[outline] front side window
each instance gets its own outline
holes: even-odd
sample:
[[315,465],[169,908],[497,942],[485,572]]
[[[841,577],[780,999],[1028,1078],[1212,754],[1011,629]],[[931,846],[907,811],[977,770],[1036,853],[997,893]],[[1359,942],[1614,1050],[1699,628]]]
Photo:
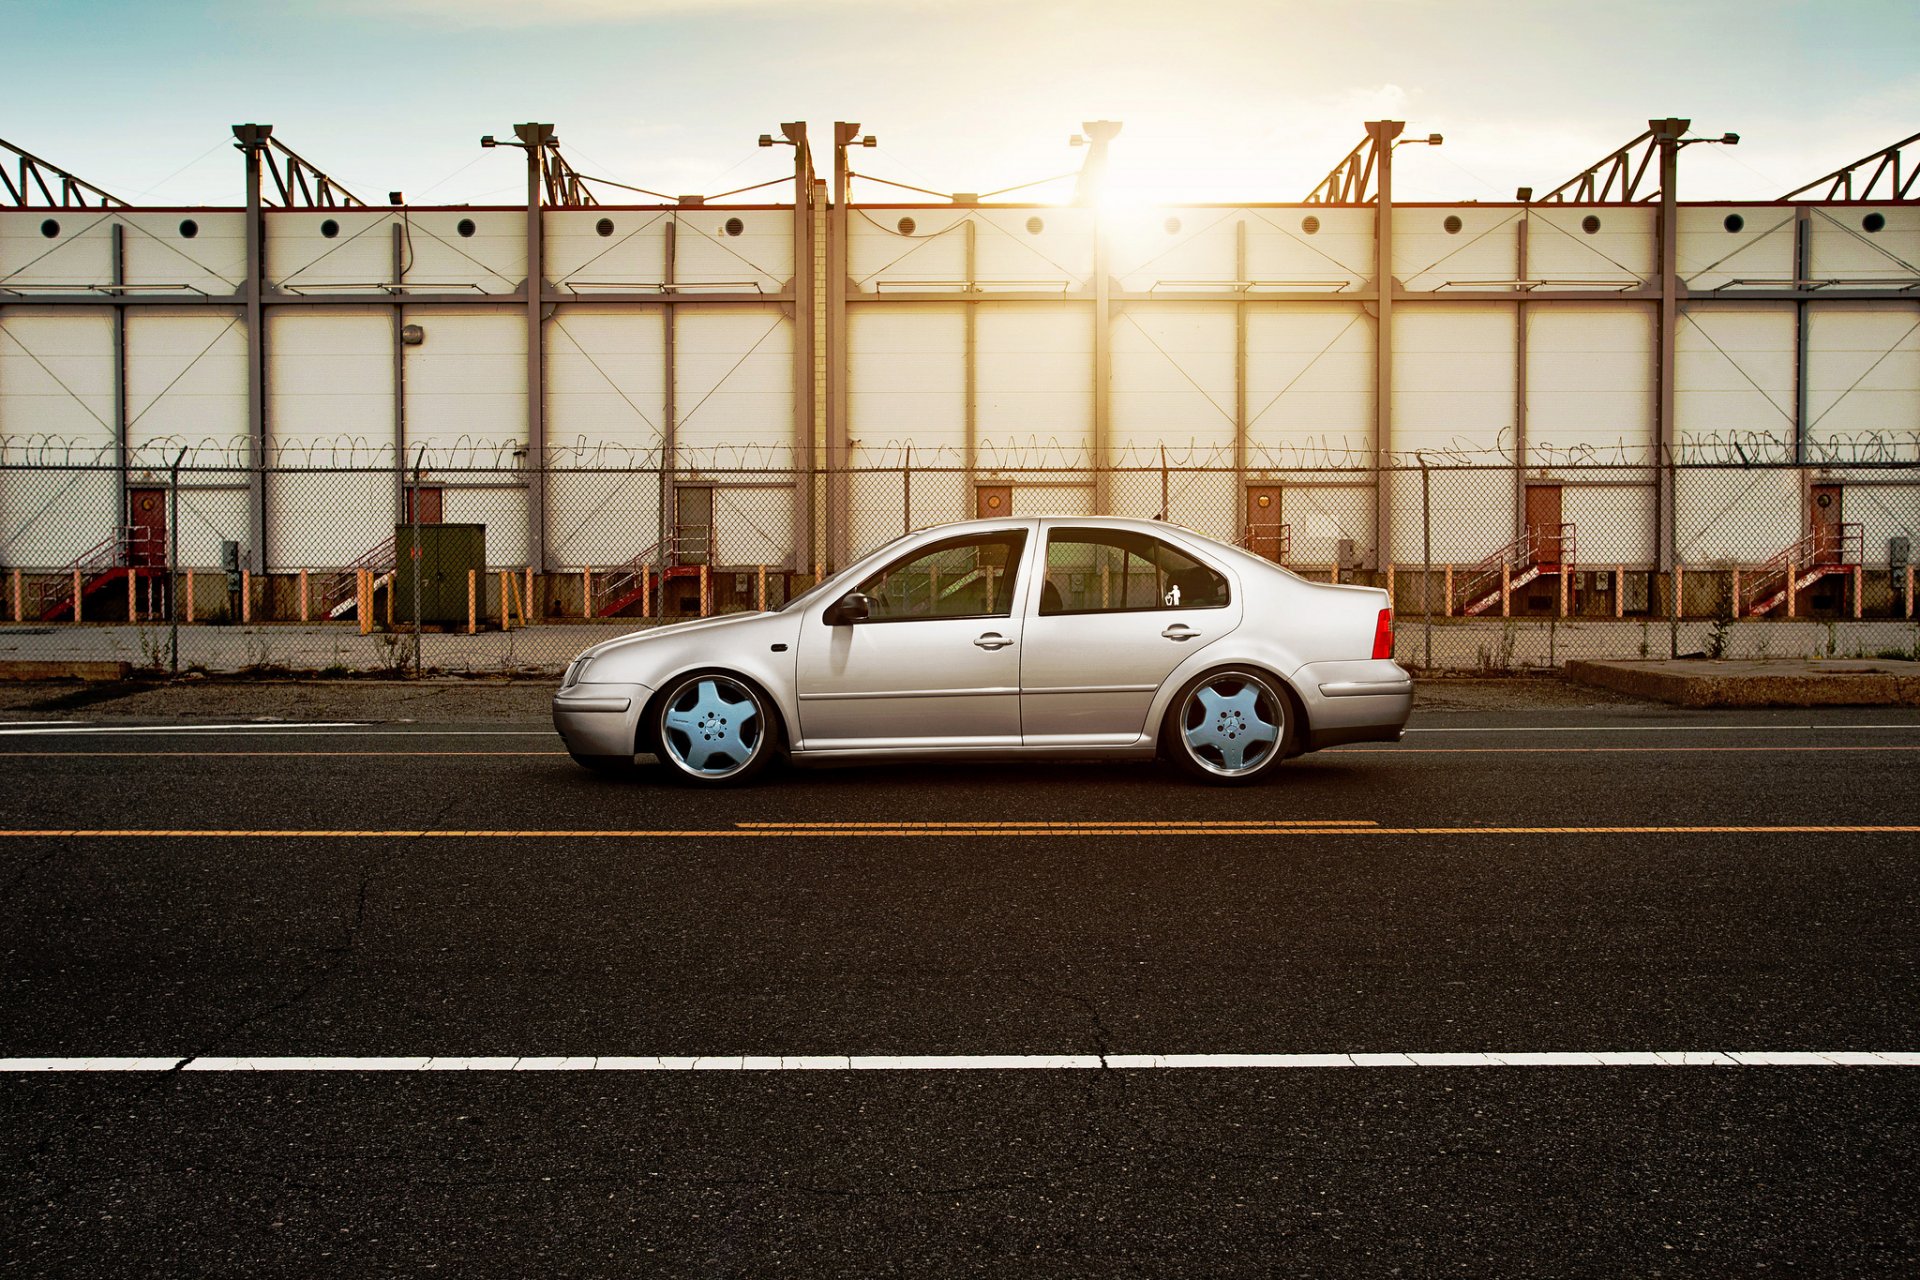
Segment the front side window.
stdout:
[[1125,530],[1055,529],[1048,538],[1046,570],[1039,609],[1041,616],[1087,613],[1224,607],[1229,601],[1227,581],[1220,574],[1157,538]]
[[869,621],[1011,616],[1013,579],[1026,538],[1024,529],[952,538],[923,548],[893,562],[861,582],[857,589],[872,601]]

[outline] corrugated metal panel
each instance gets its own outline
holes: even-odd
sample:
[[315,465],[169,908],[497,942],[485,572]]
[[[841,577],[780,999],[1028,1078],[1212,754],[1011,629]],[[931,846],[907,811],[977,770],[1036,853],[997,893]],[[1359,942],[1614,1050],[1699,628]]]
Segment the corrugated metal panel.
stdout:
[[791,561],[793,550],[792,529],[793,499],[791,487],[785,485],[716,487],[714,492],[715,562],[724,566],[787,566]]
[[893,464],[903,445],[912,442],[917,462],[926,465],[964,465],[965,428],[963,343],[964,323],[960,307],[929,304],[888,304],[849,308],[848,411],[854,466]]
[[1127,210],[1112,218],[1110,233],[1112,272],[1123,290],[1135,292],[1226,284],[1237,281],[1237,225],[1253,220],[1247,210],[1238,209],[1166,207]]
[[[429,291],[471,289],[484,294],[511,293],[517,289],[527,274],[525,211],[473,210],[425,211],[411,214],[406,222],[412,256],[406,278],[411,288]],[[471,224],[473,234],[464,237],[460,230],[462,224]]]
[[61,449],[52,461],[110,459],[113,451],[113,322],[110,314],[9,308],[0,313],[0,437],[9,437],[17,447],[32,437],[36,446],[56,445]]
[[[629,287],[656,286],[665,280],[665,232],[672,218],[672,210],[584,210],[550,210],[543,213],[545,274],[556,286],[588,293],[598,291],[593,287]],[[603,222],[608,228],[608,235],[598,234]]]
[[1476,288],[1509,288],[1508,283],[1518,277],[1518,229],[1525,212],[1517,208],[1459,206],[1439,207],[1396,207],[1393,211],[1393,273],[1407,290],[1472,290]]
[[978,225],[976,232],[975,281],[981,289],[1062,289],[1075,292],[1092,286],[1096,211],[1085,208],[1038,208],[1010,210],[977,210],[973,216]]
[[[272,212],[265,217],[266,276],[273,286],[285,292],[306,293],[352,292],[365,294],[373,292],[368,286],[388,284],[394,280],[394,257],[391,227],[401,221],[394,214],[332,209],[320,211],[293,210]],[[401,266],[407,265],[407,253],[403,242]]]
[[[1810,274],[1816,279],[1866,280],[1911,283],[1920,273],[1920,208],[1910,205],[1815,207],[1810,229]],[[1881,229],[1869,232],[1867,226],[1877,220]]]
[[[207,295],[233,294],[242,287],[246,273],[245,216],[241,213],[194,212],[128,213],[120,217],[127,227],[124,238],[124,265],[126,282],[139,285],[183,285]],[[194,234],[185,234],[191,222]]]
[[1757,564],[1791,544],[1805,527],[1799,472],[1791,470],[1758,470],[1744,474],[1681,470],[1677,471],[1675,496],[1677,553],[1682,564]]
[[1511,446],[1514,415],[1516,332],[1514,310],[1508,306],[1405,304],[1395,308],[1392,361],[1394,409],[1393,451],[1404,454],[1423,449],[1433,454],[1462,453],[1483,461]]
[[1187,305],[1121,309],[1112,323],[1112,443],[1116,461],[1148,461],[1164,441],[1174,461],[1218,461],[1224,449],[1229,464],[1234,437],[1235,381],[1235,315],[1229,306]]
[[247,339],[242,312],[219,309],[183,310],[144,308],[130,311],[127,320],[127,397],[129,444],[136,449],[162,440],[197,445],[209,441],[222,448],[238,445],[243,451],[249,430],[246,369]]
[[547,436],[554,465],[652,465],[661,440],[665,413],[663,343],[665,322],[660,308],[603,308],[557,307],[546,329]]
[[1652,520],[1657,491],[1651,484],[1644,487],[1600,487],[1568,485],[1562,487],[1562,519],[1575,525],[1577,563],[1584,568],[1602,569],[1611,566],[1648,566],[1657,562]]
[[482,454],[480,465],[493,465],[499,453],[507,454],[500,465],[511,465],[511,449],[527,441],[527,371],[525,315],[515,308],[465,309],[407,308],[405,319],[424,328],[424,343],[404,349],[408,454],[422,443],[443,457],[455,452]]
[[[123,523],[116,502],[116,473],[108,470],[80,471],[34,471],[13,469],[0,471],[0,565],[32,571],[63,568],[107,538]],[[11,599],[7,599],[5,617],[11,621]]]
[[[116,219],[108,211],[77,209],[32,209],[0,212],[0,282],[11,284],[96,284],[111,281],[111,227]],[[55,235],[48,237],[42,229],[50,224]]]
[[1529,210],[1528,278],[1551,281],[1614,282],[1632,286],[1652,278],[1658,271],[1656,210],[1641,207],[1534,206]]
[[1826,302],[1808,308],[1807,439],[1810,448],[1847,447],[1849,457],[1873,457],[1871,452],[1853,454],[1852,449],[1898,446],[1887,453],[1888,458],[1913,459],[1913,443],[1920,429],[1920,307],[1891,308]]
[[1657,404],[1656,353],[1657,310],[1651,303],[1561,305],[1542,303],[1528,307],[1527,393],[1529,465],[1552,465],[1579,449],[1593,450],[1593,461],[1643,461],[1652,445]]
[[978,446],[984,465],[1027,457],[1052,465],[1084,455],[1091,446],[1094,320],[1090,307],[1063,308],[1044,304],[980,305],[976,323],[976,422]]
[[1885,566],[1890,563],[1890,539],[1897,537],[1908,539],[1910,560],[1915,547],[1920,547],[1920,485],[1879,485],[1855,484],[1844,487],[1842,498],[1844,521],[1861,524],[1864,564]]
[[1247,209],[1248,276],[1251,281],[1333,285],[1342,282],[1351,289],[1365,284],[1374,275],[1375,217],[1373,209],[1308,208]]
[[969,215],[963,210],[857,207],[850,211],[848,222],[848,272],[856,292],[875,292],[884,287],[894,292],[912,291],[914,286],[951,287],[965,280],[965,234],[961,225]]
[[285,465],[368,465],[393,444],[393,369],[391,320],[385,312],[330,307],[323,312],[276,309],[267,314],[267,428],[272,460]]
[[1689,304],[1683,305],[1676,333],[1676,441],[1694,450],[1719,447],[1726,451],[1708,454],[1705,460],[1740,461],[1731,446],[1737,441],[1753,461],[1780,461],[1789,455],[1793,433],[1795,347],[1793,307],[1789,304]]
[[781,210],[730,210],[719,208],[678,211],[674,277],[678,284],[779,293],[793,276],[792,212]]
[[549,555],[557,565],[608,567],[625,564],[658,542],[659,476],[655,470],[579,471],[561,470],[549,474],[547,491]]
[[1247,308],[1247,408],[1250,457],[1256,465],[1351,465],[1370,452],[1374,415],[1374,320],[1357,304],[1267,304]]
[[393,473],[389,471],[269,472],[265,479],[269,521],[267,529],[267,567],[272,571],[339,568],[350,564],[392,536],[397,513]]
[[221,542],[236,541],[245,550],[249,540],[245,478],[235,474],[218,488],[189,482],[184,478],[178,498],[178,519],[172,528],[177,531],[180,568],[216,569],[221,563]]
[[793,466],[793,323],[778,305],[717,311],[689,310],[680,315],[675,337],[677,438],[682,464],[728,467]]
[[1677,257],[1679,274],[1692,290],[1715,289],[1736,280],[1764,281],[1775,287],[1787,287],[1794,277],[1795,214],[1789,206],[1729,206],[1685,207],[1678,210],[1679,231]]

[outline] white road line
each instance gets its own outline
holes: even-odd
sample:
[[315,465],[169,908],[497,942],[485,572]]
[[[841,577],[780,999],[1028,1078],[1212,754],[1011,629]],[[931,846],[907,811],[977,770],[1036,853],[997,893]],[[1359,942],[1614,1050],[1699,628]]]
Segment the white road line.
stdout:
[[1722,732],[1765,731],[1772,732],[1795,731],[1811,732],[1831,730],[1920,730],[1920,723],[1880,724],[1749,724],[1718,725],[1628,725],[1509,726],[1453,727],[1409,727],[1404,733],[1468,733],[1627,732],[1660,733],[1679,731],[1705,731]]
[[12,723],[0,727],[0,735],[76,736],[86,734],[153,733],[215,733],[239,731],[280,734],[320,729],[356,728],[365,722],[306,722],[282,726],[269,723],[253,722],[248,724],[206,725],[114,725],[62,724],[57,727],[23,727]]
[[1671,1051],[1387,1052],[1339,1054],[1130,1054],[847,1056],[840,1055],[655,1057],[643,1056],[345,1057],[56,1057],[0,1059],[0,1073],[278,1072],[311,1071],[368,1073],[442,1071],[853,1071],[1294,1069],[1624,1067],[1920,1067],[1920,1051]]

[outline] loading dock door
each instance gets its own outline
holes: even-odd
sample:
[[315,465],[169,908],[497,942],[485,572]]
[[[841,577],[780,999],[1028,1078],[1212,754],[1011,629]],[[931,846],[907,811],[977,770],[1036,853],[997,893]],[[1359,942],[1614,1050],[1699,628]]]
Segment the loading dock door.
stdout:
[[408,485],[404,491],[405,497],[402,523],[411,524],[415,522],[414,510],[416,493],[418,498],[418,523],[425,525],[443,523],[443,489],[437,486],[429,487]]
[[1002,518],[1012,514],[1011,501],[1011,485],[994,485],[992,486],[978,486],[976,490],[976,518]]
[[1531,563],[1557,564],[1561,563],[1562,488],[1558,485],[1527,485],[1526,490],[1526,520]]
[[157,488],[137,488],[129,491],[129,515],[127,540],[128,564],[137,567],[162,566],[166,563],[167,530],[166,490]]
[[1811,488],[1809,511],[1809,532],[1815,535],[1815,564],[1837,563],[1841,558],[1843,546],[1842,516],[1842,487],[1837,485],[1816,485]]
[[1255,554],[1276,562],[1283,558],[1283,528],[1281,518],[1281,490],[1279,486],[1250,486],[1248,490],[1247,524],[1249,549]]

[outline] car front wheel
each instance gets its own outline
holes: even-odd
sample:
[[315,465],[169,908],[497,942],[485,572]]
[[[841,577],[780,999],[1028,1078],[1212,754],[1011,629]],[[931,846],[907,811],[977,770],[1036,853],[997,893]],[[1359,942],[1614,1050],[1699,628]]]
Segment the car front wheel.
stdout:
[[671,686],[656,704],[652,735],[661,761],[677,779],[696,785],[723,785],[743,783],[763,770],[777,749],[778,724],[765,696],[749,683],[721,673],[699,673],[684,678]]
[[1206,673],[1184,686],[1170,706],[1164,737],[1165,751],[1187,775],[1216,784],[1247,784],[1269,775],[1285,758],[1293,730],[1291,705],[1271,677],[1248,669],[1232,668]]

